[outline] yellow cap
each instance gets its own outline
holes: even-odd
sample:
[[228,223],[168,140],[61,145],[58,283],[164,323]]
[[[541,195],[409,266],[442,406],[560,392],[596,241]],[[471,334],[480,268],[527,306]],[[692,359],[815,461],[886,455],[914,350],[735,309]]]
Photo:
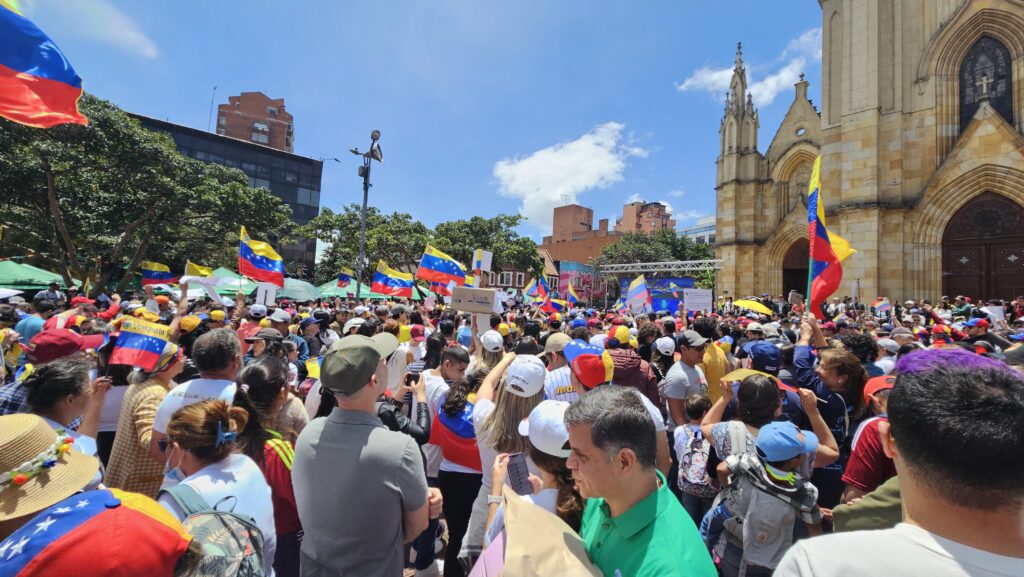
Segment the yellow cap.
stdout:
[[160,319],[159,315],[155,314],[144,308],[140,307],[141,308],[136,309],[133,314],[138,318],[140,318],[148,322],[158,322]]
[[195,330],[200,324],[201,320],[198,316],[193,315],[189,315],[182,318],[179,325],[180,329],[183,333],[189,333]]
[[211,321],[219,322],[224,321],[226,316],[225,311],[221,310],[214,310],[209,313],[209,317]]
[[510,328],[508,324],[504,323],[501,323],[497,326],[497,330],[501,336],[508,336],[510,332]]
[[398,339],[399,343],[403,343],[411,341],[411,330],[410,326],[406,325],[401,325],[399,329],[399,334]]
[[270,328],[271,324],[270,320],[268,318],[264,318],[260,320],[259,325],[262,328]]

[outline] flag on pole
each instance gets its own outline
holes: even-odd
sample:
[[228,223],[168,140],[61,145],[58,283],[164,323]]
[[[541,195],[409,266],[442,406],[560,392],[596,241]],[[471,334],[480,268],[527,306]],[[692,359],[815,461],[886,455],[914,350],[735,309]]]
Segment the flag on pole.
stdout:
[[465,284],[466,274],[464,267],[453,258],[429,245],[427,245],[415,275],[416,278],[434,282],[445,282],[453,281],[460,287]]
[[810,260],[808,286],[808,309],[820,320],[825,319],[821,306],[829,296],[835,292],[839,286],[842,278],[843,270],[841,263],[854,251],[846,240],[834,233],[828,231],[826,224],[823,199],[820,188],[820,174],[821,156],[815,159],[808,191],[808,231],[810,247]]
[[568,304],[565,300],[554,299],[548,296],[540,306],[540,310],[550,313],[561,312],[567,308]]
[[446,283],[442,283],[430,282],[430,290],[436,294],[440,296],[450,296],[451,294]]
[[171,337],[171,327],[159,324],[147,322],[141,319],[130,317],[126,317],[122,323],[109,362],[111,364],[130,365],[139,367],[148,372],[155,369],[167,343]]
[[256,281],[269,283],[284,288],[284,263],[282,257],[275,251],[271,245],[265,242],[252,240],[243,225],[240,234],[239,257],[239,273]]
[[649,293],[644,275],[641,275],[631,282],[627,290],[627,294],[624,301],[628,305],[635,303],[641,303],[645,304],[650,303],[651,298]]
[[68,123],[87,125],[89,120],[78,111],[78,101],[83,92],[82,82],[68,60],[54,42],[32,22],[19,13],[16,2],[5,0],[0,3],[0,116],[21,124],[38,128],[47,128]]
[[383,260],[380,260],[372,280],[371,291],[380,294],[411,298],[414,284],[413,275],[408,273],[403,273],[390,268]]
[[344,267],[340,267],[337,280],[337,287],[343,288],[348,286],[354,279],[355,273],[350,268]]
[[168,266],[160,263],[149,261],[142,261],[139,266],[142,277],[141,281],[142,285],[166,284],[174,284],[178,282],[179,277],[171,272]]
[[568,284],[567,296],[567,300],[569,304],[574,306],[580,301],[570,281]]
[[206,267],[192,263],[190,261],[186,261],[185,276],[208,277],[213,277],[213,269],[210,267]]

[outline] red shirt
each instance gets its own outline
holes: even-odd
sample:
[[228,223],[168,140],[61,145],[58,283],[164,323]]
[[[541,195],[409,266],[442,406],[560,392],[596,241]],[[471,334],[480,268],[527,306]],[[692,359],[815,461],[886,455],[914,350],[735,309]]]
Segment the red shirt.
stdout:
[[241,344],[243,355],[246,354],[251,346],[251,344],[245,341],[246,338],[253,337],[261,329],[259,322],[253,321],[243,321],[236,332]]
[[877,425],[888,418],[883,416],[871,418],[863,423],[856,433],[852,443],[853,449],[842,478],[843,483],[865,492],[871,492],[887,480],[897,474],[893,460],[884,453]]
[[264,463],[261,468],[267,482],[271,489],[276,533],[280,535],[293,533],[302,529],[301,524],[297,511],[297,507],[291,477],[291,469],[294,456],[294,448],[289,441],[278,438],[272,438],[264,444]]

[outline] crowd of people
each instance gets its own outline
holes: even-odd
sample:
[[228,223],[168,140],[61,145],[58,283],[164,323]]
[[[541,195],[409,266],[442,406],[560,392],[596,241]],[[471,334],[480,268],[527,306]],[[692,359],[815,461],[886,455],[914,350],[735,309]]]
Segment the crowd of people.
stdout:
[[[507,547],[509,491],[550,514],[585,548],[584,565],[605,576],[1024,576],[1024,299],[975,303],[962,296],[904,301],[832,299],[815,318],[797,298],[761,295],[762,313],[720,299],[715,311],[634,312],[577,307],[558,313],[516,300],[489,316],[407,302],[342,299],[256,304],[240,293],[230,307],[215,301],[153,294],[87,296],[54,285],[28,299],[16,295],[0,305],[0,575],[104,574],[334,576],[471,575],[492,547]],[[151,369],[111,363],[122,324],[129,318],[168,326],[170,335]]]

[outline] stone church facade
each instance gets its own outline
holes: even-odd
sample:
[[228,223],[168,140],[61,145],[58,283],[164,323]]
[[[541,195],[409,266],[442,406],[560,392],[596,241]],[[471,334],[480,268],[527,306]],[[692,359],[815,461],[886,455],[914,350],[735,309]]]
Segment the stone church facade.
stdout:
[[717,282],[719,293],[738,297],[763,293],[805,292],[808,256],[806,213],[807,185],[815,156],[822,155],[822,188],[829,228],[846,238],[858,252],[845,261],[843,283],[835,296],[850,295],[856,280],[862,301],[882,295],[899,300],[961,294],[975,298],[1024,296],[1024,77],[1024,0],[820,0],[823,20],[822,97],[820,114],[807,97],[807,83],[800,79],[791,107],[764,154],[757,145],[758,115],[747,89],[746,75],[739,49],[720,131],[721,149],[717,164],[717,257],[725,260]]

